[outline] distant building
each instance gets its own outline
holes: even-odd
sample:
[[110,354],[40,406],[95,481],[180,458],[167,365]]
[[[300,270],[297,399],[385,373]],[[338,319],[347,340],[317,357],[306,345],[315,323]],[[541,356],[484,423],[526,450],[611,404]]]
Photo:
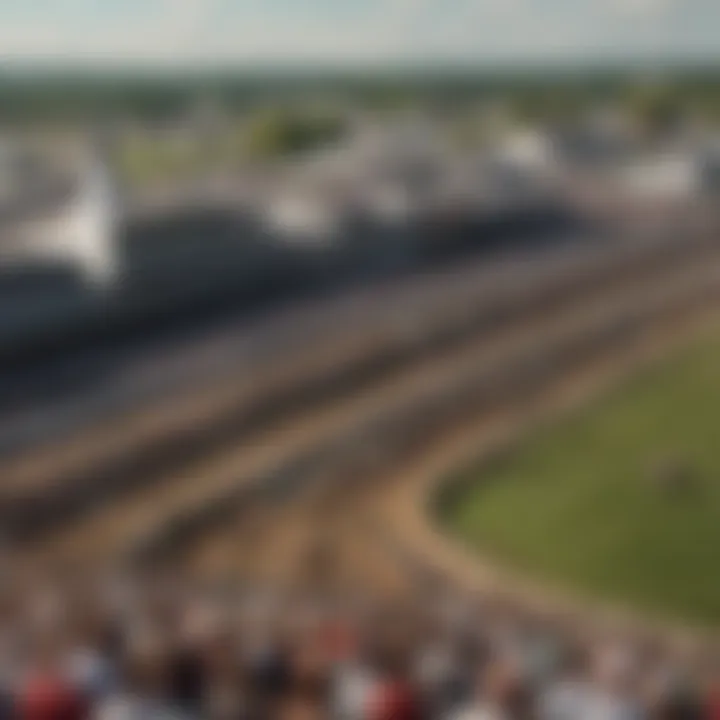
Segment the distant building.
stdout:
[[662,200],[683,200],[697,195],[702,189],[702,169],[699,160],[695,154],[646,156],[629,162],[621,169],[620,178],[623,189],[635,197]]
[[337,237],[342,219],[341,209],[321,193],[313,193],[299,188],[294,190],[284,190],[275,194],[266,201],[263,214],[264,227],[276,238],[284,242],[294,242],[306,244],[329,244]]
[[117,192],[105,167],[97,160],[85,160],[74,167],[45,165],[38,158],[18,153],[7,153],[0,164],[0,266],[8,269],[42,265],[71,265],[90,283],[100,286],[111,284],[120,271],[116,237],[120,211]]
[[715,142],[704,149],[699,160],[703,189],[706,191],[714,194],[720,192],[720,142]]
[[552,138],[547,134],[538,130],[527,130],[512,134],[501,144],[496,153],[496,160],[516,169],[531,172],[546,171],[553,166],[557,159],[556,149]]

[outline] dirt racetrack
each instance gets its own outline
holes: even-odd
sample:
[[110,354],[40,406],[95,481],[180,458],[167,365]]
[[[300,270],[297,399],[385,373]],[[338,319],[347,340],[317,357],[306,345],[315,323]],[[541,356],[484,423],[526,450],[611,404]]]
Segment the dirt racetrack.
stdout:
[[[323,581],[331,591],[362,596],[369,591],[410,598],[428,583],[458,588],[468,595],[521,606],[536,614],[578,626],[650,636],[680,651],[705,650],[717,641],[717,631],[668,623],[663,619],[640,617],[629,608],[589,603],[552,588],[538,586],[476,557],[442,534],[432,518],[432,502],[440,480],[460,464],[499,452],[539,424],[575,408],[697,334],[720,330],[720,307],[717,303],[666,319],[625,348],[593,358],[531,396],[488,413],[479,413],[471,422],[445,429],[421,450],[346,488],[330,487],[308,495],[301,501],[275,508],[266,507],[239,517],[234,525],[210,534],[184,555],[194,571],[209,577],[233,575],[261,583],[301,587]],[[324,566],[318,579],[317,550],[323,551]]]
[[[93,510],[52,535],[53,553],[80,560],[108,559],[126,554],[146,554],[167,548],[174,552],[180,541],[232,521],[235,507],[246,505],[253,495],[267,495],[276,500],[291,499],[307,485],[322,482],[324,475],[336,485],[354,474],[363,477],[372,472],[372,454],[410,453],[435,432],[460,421],[479,406],[495,406],[564,370],[565,365],[630,338],[641,326],[691,303],[706,302],[720,281],[720,257],[703,256],[674,269],[671,282],[665,272],[640,282],[632,281],[609,296],[596,292],[541,320],[509,328],[490,343],[484,337],[450,354],[418,361],[362,390],[323,405],[286,416],[281,422],[246,437],[243,442],[206,457],[178,473],[174,471]],[[388,460],[376,457],[378,463]]]
[[[561,263],[534,285],[521,276],[479,289],[471,277],[456,295],[439,290],[416,315],[423,322],[407,335],[404,314],[381,313],[325,342],[247,376],[241,373],[230,387],[224,377],[154,409],[109,423],[63,448],[47,448],[35,457],[15,459],[8,465],[0,508],[9,518],[20,508],[18,528],[36,527],[39,532],[17,533],[17,556],[24,560],[106,565],[119,560],[173,562],[192,572],[215,577],[229,573],[259,582],[298,585],[323,582],[339,591],[415,593],[426,572],[486,593],[502,589],[560,608],[556,597],[520,585],[464,557],[446,544],[428,524],[424,503],[440,471],[581,399],[705,324],[720,308],[720,250],[712,238],[702,238],[591,258],[592,271]],[[43,499],[50,487],[58,497],[75,499],[61,509]]]

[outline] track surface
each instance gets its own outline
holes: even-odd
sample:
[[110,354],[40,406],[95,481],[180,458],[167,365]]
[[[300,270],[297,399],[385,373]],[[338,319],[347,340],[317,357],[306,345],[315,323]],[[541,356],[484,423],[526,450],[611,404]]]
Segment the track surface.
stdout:
[[[629,319],[648,323],[680,307],[706,300],[720,281],[720,257],[714,248],[703,247],[659,265],[650,272],[636,269],[620,282],[596,287],[580,283],[559,307],[553,306],[539,315],[527,312],[533,305],[533,295],[525,299],[526,313],[490,332],[480,333],[451,352],[433,353],[378,376],[369,385],[332,394],[319,403],[306,403],[261,427],[237,436],[236,442],[208,453],[178,472],[175,468],[157,472],[140,486],[129,485],[117,498],[86,509],[67,527],[61,526],[35,546],[44,556],[50,547],[54,558],[104,562],[147,547],[174,545],[178,537],[191,536],[191,549],[218,558],[220,546],[233,552],[235,527],[247,501],[247,489],[275,487],[273,498],[295,497],[287,488],[303,493],[305,488],[343,476],[371,474],[372,454],[382,457],[386,450],[378,439],[388,438],[391,428],[412,426],[413,416],[437,414],[444,425],[443,413],[471,388],[476,387],[474,403],[491,407],[501,400],[482,396],[498,384],[515,385],[513,377],[532,376],[564,359],[556,353],[585,354],[632,335],[638,329]],[[552,351],[538,357],[538,348],[549,347]],[[199,542],[209,532],[210,540]]]
[[[49,441],[1,461],[0,514],[20,562],[71,562],[101,567],[118,560],[171,560],[197,574],[233,573],[272,583],[327,582],[347,590],[375,587],[392,592],[412,592],[435,543],[418,510],[429,482],[403,470],[468,425],[487,427],[511,408],[523,409],[598,363],[614,361],[658,334],[677,335],[680,327],[720,303],[720,248],[710,234],[679,238],[641,239],[604,246],[575,246],[533,257],[510,258],[424,277],[354,295],[333,305],[310,305],[234,334],[211,337],[173,358],[148,358],[105,396],[82,399],[83,424],[70,427],[61,442]],[[318,561],[319,549],[332,547],[332,560]],[[434,555],[440,564],[450,558],[443,550]],[[105,403],[114,393],[120,404]]]

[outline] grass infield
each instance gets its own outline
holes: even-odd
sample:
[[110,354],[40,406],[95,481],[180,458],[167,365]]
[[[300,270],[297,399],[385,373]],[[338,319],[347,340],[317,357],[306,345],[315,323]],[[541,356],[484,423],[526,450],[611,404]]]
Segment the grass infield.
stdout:
[[720,623],[720,336],[700,340],[557,424],[539,430],[506,458],[462,473],[451,486],[439,510],[446,527],[485,556],[534,578],[590,596],[621,602],[667,616],[702,623]]

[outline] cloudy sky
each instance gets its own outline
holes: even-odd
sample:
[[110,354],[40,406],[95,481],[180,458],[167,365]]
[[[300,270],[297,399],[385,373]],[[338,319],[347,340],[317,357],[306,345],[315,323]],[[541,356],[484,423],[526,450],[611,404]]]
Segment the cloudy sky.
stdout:
[[403,63],[443,61],[466,63],[542,60],[571,63],[583,59],[642,57],[720,58],[720,0],[0,0],[0,58],[7,60],[65,60],[88,62],[136,63],[173,66],[203,62],[243,64],[276,63],[320,63],[333,65],[399,62]]

